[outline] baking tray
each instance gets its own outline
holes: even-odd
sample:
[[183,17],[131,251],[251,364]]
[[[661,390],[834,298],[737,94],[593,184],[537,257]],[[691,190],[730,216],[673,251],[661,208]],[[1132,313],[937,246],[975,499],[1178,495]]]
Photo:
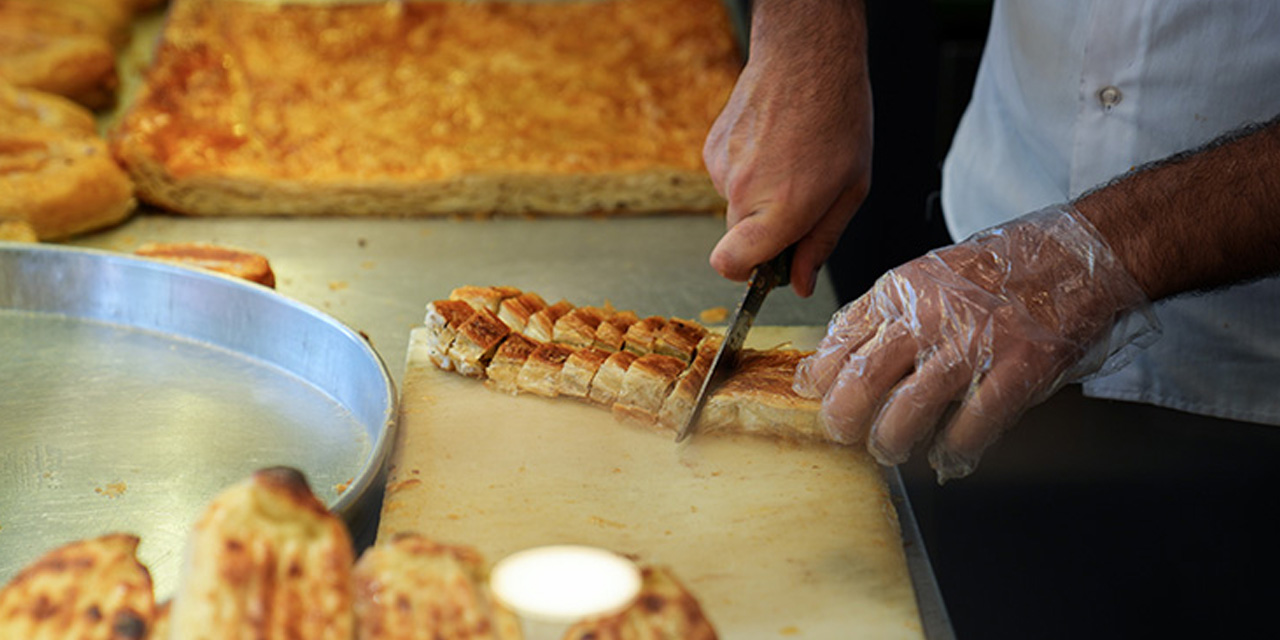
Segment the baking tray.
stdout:
[[362,337],[330,317],[264,287],[221,275],[110,252],[0,242],[0,583],[54,545],[118,530],[141,536],[140,558],[151,569],[158,598],[172,593],[184,541],[192,523],[215,494],[261,467],[288,464],[305,472],[316,494],[345,519],[357,537],[375,526],[396,417],[396,392],[384,363]]

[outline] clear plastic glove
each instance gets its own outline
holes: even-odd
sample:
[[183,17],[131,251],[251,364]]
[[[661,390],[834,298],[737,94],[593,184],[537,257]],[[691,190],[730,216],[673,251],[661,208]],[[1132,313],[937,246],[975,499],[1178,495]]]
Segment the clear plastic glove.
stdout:
[[725,277],[740,281],[748,278],[753,268],[795,243],[797,248],[791,266],[793,288],[801,297],[812,294],[819,269],[835,247],[845,227],[868,193],[871,175],[872,116],[871,93],[865,58],[865,30],[857,3],[835,0],[758,1],[754,6],[751,55],[727,103],[709,133],[702,154],[715,188],[727,199],[726,233],[711,253],[710,265]]
[[[1145,294],[1089,222],[1068,204],[1035,212],[904,264],[881,277],[873,289],[835,314],[816,353],[799,364],[795,391],[810,397],[823,397],[822,416],[832,437],[850,444],[866,438],[869,452],[884,465],[903,463],[915,447],[930,442],[929,460],[941,483],[973,472],[983,452],[1031,406],[1045,400],[1065,383],[1117,369],[1158,336],[1160,328]],[[952,408],[943,430],[934,431]]]

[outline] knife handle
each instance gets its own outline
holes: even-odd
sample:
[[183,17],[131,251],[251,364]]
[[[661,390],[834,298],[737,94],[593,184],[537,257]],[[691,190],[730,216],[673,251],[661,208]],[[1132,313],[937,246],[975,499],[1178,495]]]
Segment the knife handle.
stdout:
[[791,267],[796,251],[796,244],[791,244],[776,256],[759,267],[762,269],[767,269],[766,277],[772,281],[772,287],[786,286],[790,284],[791,278]]

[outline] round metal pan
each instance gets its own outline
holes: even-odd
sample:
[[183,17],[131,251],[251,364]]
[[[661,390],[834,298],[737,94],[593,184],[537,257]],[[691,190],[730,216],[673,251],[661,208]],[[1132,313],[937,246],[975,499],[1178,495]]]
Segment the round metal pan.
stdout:
[[48,549],[68,541],[119,531],[141,536],[140,557],[152,572],[158,598],[171,594],[188,530],[213,495],[262,467],[287,464],[305,472],[315,493],[345,519],[358,538],[376,519],[396,417],[394,384],[378,354],[360,336],[330,317],[264,287],[225,276],[109,252],[0,242],[0,584]]

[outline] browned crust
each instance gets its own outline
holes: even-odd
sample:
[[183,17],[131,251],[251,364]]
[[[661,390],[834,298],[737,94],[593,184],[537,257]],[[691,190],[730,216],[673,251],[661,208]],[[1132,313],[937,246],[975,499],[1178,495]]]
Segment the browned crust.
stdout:
[[573,310],[573,305],[565,300],[561,300],[556,303],[545,308],[533,314],[524,328],[523,335],[542,342],[552,342],[555,323],[563,316]]
[[503,392],[514,394],[518,392],[518,377],[522,368],[529,357],[541,344],[518,334],[510,334],[497,349],[486,371],[486,385]]
[[609,353],[599,349],[589,347],[576,350],[566,361],[561,371],[559,390],[562,395],[584,399],[588,397],[593,380],[600,367],[609,357]]
[[517,382],[519,390],[547,397],[556,397],[558,393],[560,374],[564,364],[575,351],[571,348],[561,344],[543,344],[530,354],[518,376]]
[[444,320],[447,326],[455,330],[459,328],[473,317],[476,313],[475,309],[466,302],[459,300],[439,300],[432,303],[435,310]]
[[547,306],[543,298],[536,293],[526,292],[517,296],[504,299],[501,303],[498,312],[499,318],[505,322],[515,333],[522,333],[529,320],[533,315]]
[[520,637],[517,619],[497,603],[491,595],[487,584],[488,574],[484,557],[475,549],[467,546],[445,545],[416,534],[402,533],[366,550],[357,563],[353,572],[357,637],[363,640],[414,640],[418,638],[434,638],[444,640],[513,640]]
[[140,185],[145,201],[199,215],[418,215],[486,212],[576,215],[598,211],[638,212],[707,211],[724,207],[705,173],[700,152],[705,133],[726,101],[741,66],[723,6],[714,0],[652,0],[645,2],[505,3],[469,2],[340,3],[336,5],[190,0],[174,3],[147,84],[118,129],[115,152]]
[[206,269],[237,277],[269,287],[274,288],[276,283],[274,273],[267,258],[260,254],[240,249],[210,244],[189,242],[191,243],[146,243],[134,251],[136,255],[163,260],[167,262]]
[[691,360],[699,343],[707,334],[707,330],[698,323],[677,318],[671,318],[657,335],[654,341],[653,348],[654,353],[676,357],[687,363]]
[[518,296],[522,293],[519,289],[507,286],[475,286],[469,285],[454,289],[450,294],[450,300],[459,300],[467,303],[477,310],[482,309],[497,313],[501,304],[504,300]]
[[676,578],[667,567],[642,566],[642,588],[633,603],[621,612],[603,617],[575,623],[563,636],[565,640],[716,640],[717,633],[696,599]]
[[696,349],[696,353],[692,361],[679,378],[661,407],[658,418],[659,425],[666,429],[677,430],[682,427],[693,410],[698,394],[707,376],[710,372],[711,365],[722,341],[720,336],[712,334],[703,338]]
[[[224,490],[206,507],[188,540],[186,559],[175,596],[171,620],[174,637],[196,640],[229,637],[294,637],[318,640],[349,640],[353,633],[351,569],[354,561],[351,541],[344,523],[307,490],[305,479],[295,469],[275,468],[256,472],[251,479]],[[234,629],[237,635],[224,635]]]
[[510,329],[491,311],[486,308],[479,308],[472,317],[458,328],[454,347],[464,360],[474,364],[481,363],[489,358],[506,336],[510,333]]
[[50,551],[22,570],[0,590],[0,638],[104,638],[114,640],[144,640],[154,619],[154,603],[149,572],[136,558],[137,537],[125,534],[110,534],[100,537],[73,542]]
[[631,364],[623,380],[622,387],[614,404],[613,409],[615,414],[627,419],[648,424],[657,423],[658,414],[673,385],[685,368],[685,363],[677,358],[659,354],[649,354],[638,358]]
[[612,313],[598,326],[593,343],[594,347],[610,352],[619,351],[623,349],[625,342],[625,335],[630,326],[639,321],[637,314],[630,310]]
[[555,322],[552,334],[552,341],[575,347],[590,347],[594,342],[596,330],[605,317],[604,311],[595,307],[579,307],[566,314]]
[[614,403],[621,389],[627,371],[635,360],[640,356],[622,350],[611,354],[599,368],[593,382],[588,396],[591,401],[601,405],[610,405]]
[[662,329],[667,323],[667,319],[660,316],[651,316],[634,323],[628,328],[624,338],[625,350],[640,355],[652,353],[655,340]]
[[0,80],[0,218],[26,221],[41,240],[58,239],[116,224],[129,216],[135,207],[132,182],[110,157],[105,142],[95,133],[92,115],[82,107],[60,97],[32,90],[15,88]]

